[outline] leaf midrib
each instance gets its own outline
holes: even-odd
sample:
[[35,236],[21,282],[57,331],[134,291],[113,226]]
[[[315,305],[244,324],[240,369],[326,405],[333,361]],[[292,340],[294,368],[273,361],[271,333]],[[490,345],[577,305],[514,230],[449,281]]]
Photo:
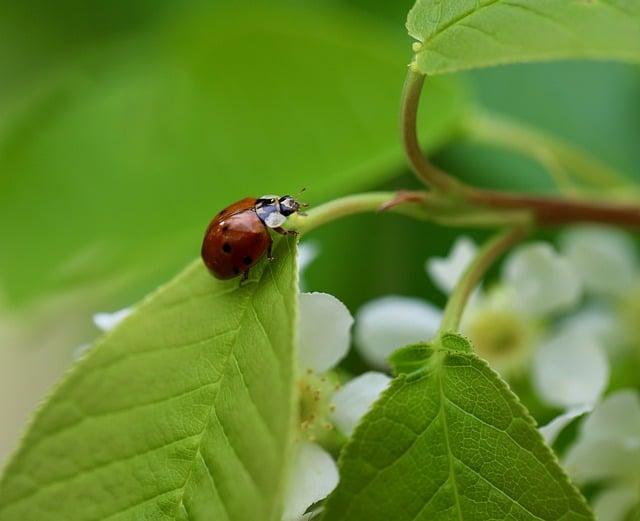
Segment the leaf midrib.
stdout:
[[[209,476],[213,480],[201,450],[203,437],[210,426],[214,414],[219,391],[223,384],[228,371],[229,364],[234,355],[234,351],[237,345],[239,334],[245,319],[248,309],[249,309],[257,287],[265,272],[269,268],[266,268],[261,274],[258,282],[252,285],[252,291],[248,292],[242,303],[243,310],[238,321],[238,326],[233,330],[235,337],[224,360],[222,369],[216,390],[213,395],[211,404],[208,410],[207,417],[204,427],[197,436],[198,438],[196,450],[183,485],[176,490],[180,490],[179,499],[173,513],[173,518],[178,520],[178,513],[181,507],[189,514],[184,504],[185,492],[194,471],[198,458],[201,458]],[[226,513],[227,511],[226,506],[221,497],[221,503]]]
[[448,427],[445,408],[444,404],[446,399],[442,383],[443,379],[443,367],[439,366],[436,370],[439,372],[438,381],[440,400],[440,404],[439,415],[441,416],[446,449],[449,462],[449,473],[448,480],[452,482],[453,493],[459,520],[463,521],[462,511],[459,496],[457,483],[454,466],[454,457],[451,451],[450,447]]
[[491,0],[485,4],[463,13],[456,17],[440,27],[436,27],[433,33],[422,42],[426,44],[433,41],[436,38],[445,32],[451,27],[471,16],[486,8],[491,6],[501,1],[502,0]]

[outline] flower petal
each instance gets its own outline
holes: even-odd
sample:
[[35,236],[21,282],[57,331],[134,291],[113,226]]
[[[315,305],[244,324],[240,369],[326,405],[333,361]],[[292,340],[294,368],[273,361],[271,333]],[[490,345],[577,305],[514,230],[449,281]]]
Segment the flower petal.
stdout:
[[514,289],[516,298],[515,303],[520,310],[533,316],[537,316],[568,309],[577,304],[581,296],[582,290],[581,282],[573,265],[566,259],[557,254],[553,248],[547,243],[539,242],[526,245],[515,250],[506,260],[503,270],[503,276],[505,283]]
[[311,241],[306,241],[299,244],[298,249],[298,263],[299,285],[301,292],[306,288],[306,282],[304,276],[304,274],[308,266],[316,259],[319,254],[320,249],[318,243]]
[[629,483],[620,483],[613,487],[606,489],[597,495],[593,501],[593,509],[595,517],[598,521],[625,521],[632,508],[640,502],[640,492],[636,483],[631,482]]
[[568,451],[565,458],[565,467],[577,480],[590,481],[611,478],[640,479],[640,402],[637,392],[631,389],[618,391],[610,395],[598,405],[582,425],[580,435],[577,441]]
[[321,373],[335,366],[347,353],[350,346],[350,330],[353,323],[353,318],[344,304],[335,297],[324,293],[301,293],[299,300],[299,338],[299,369],[303,371],[309,369]]
[[576,418],[590,411],[594,408],[589,405],[585,405],[572,408],[561,414],[556,417],[547,424],[539,428],[539,430],[545,441],[549,446],[553,445],[557,437],[564,428]]
[[562,235],[560,240],[561,248],[564,253],[576,267],[583,280],[586,289],[594,294],[609,295],[620,295],[625,293],[634,280],[637,263],[637,257],[634,244],[630,237],[623,232],[610,228],[592,225],[576,227],[567,231]]
[[311,241],[306,241],[300,243],[298,247],[298,269],[301,274],[308,266],[312,262],[318,257],[320,249],[318,243]]
[[98,313],[94,314],[93,319],[94,323],[98,328],[104,332],[109,331],[117,326],[124,319],[131,314],[133,308],[129,307],[110,313]]
[[630,447],[640,446],[640,398],[634,389],[623,389],[609,395],[597,407],[585,422],[582,429],[583,437],[594,440],[612,439]]
[[434,306],[419,299],[397,296],[387,296],[367,302],[357,313],[355,331],[356,346],[364,359],[374,367],[383,368],[388,367],[387,360],[388,356],[396,349],[415,342],[428,340],[434,336],[441,322],[442,312]]
[[447,258],[440,258],[436,257],[428,259],[426,263],[425,268],[435,285],[445,293],[450,294],[463,273],[476,255],[477,248],[474,242],[469,238],[465,236],[461,236],[455,242]]
[[361,418],[368,410],[386,388],[391,380],[391,378],[383,373],[371,371],[363,374],[351,380],[334,393],[332,400],[336,408],[332,415],[332,420],[343,434],[350,436]]
[[322,499],[332,492],[339,482],[339,476],[337,466],[331,455],[316,444],[304,442],[300,444],[294,457],[293,464],[289,478],[289,482],[285,500],[283,521],[296,521],[300,519],[308,508],[314,503]]
[[583,439],[571,446],[565,456],[563,466],[576,481],[582,482],[597,481],[607,479],[625,479],[629,478],[640,479],[640,450],[627,448],[613,440],[587,440]]
[[563,320],[560,327],[564,330],[589,336],[594,338],[609,350],[609,348],[614,348],[624,340],[623,327],[619,318],[611,309],[604,307],[599,307],[591,306],[572,314]]
[[596,340],[588,336],[569,331],[565,331],[556,335],[541,345],[534,354],[533,375],[533,382],[541,398],[550,404],[566,409],[578,406],[595,404],[608,384],[609,372],[609,365],[605,353]]

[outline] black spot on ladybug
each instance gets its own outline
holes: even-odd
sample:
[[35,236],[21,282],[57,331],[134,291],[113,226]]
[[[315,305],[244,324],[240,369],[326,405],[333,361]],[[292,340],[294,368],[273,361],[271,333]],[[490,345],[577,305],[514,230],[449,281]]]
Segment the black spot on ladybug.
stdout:
[[225,242],[226,243],[223,243],[222,249],[225,253],[229,253],[233,250],[232,249],[231,245],[227,242]]
[[240,273],[240,269],[237,267],[233,267],[233,270],[234,274],[238,275]]
[[222,228],[223,232],[227,232],[229,229],[229,225],[224,225]]
[[248,256],[245,256],[243,259],[244,264],[246,265],[250,265],[253,261],[252,257]]

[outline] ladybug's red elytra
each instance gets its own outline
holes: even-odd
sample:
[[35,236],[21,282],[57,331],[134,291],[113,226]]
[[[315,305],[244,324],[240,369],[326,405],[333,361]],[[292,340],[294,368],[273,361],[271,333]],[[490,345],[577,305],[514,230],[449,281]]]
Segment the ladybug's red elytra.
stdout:
[[203,261],[211,273],[218,279],[229,279],[242,275],[243,281],[247,279],[249,270],[266,254],[271,261],[272,240],[269,229],[281,234],[292,233],[281,227],[289,216],[299,211],[302,205],[291,196],[266,195],[259,198],[245,198],[232,204],[216,215],[207,228],[202,245],[201,253]]

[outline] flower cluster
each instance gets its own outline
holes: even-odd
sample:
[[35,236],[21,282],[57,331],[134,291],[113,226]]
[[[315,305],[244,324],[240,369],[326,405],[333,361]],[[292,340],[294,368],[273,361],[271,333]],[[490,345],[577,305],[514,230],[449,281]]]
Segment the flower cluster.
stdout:
[[[530,379],[540,401],[562,413],[539,430],[551,445],[563,428],[575,419],[588,414],[577,437],[562,461],[576,481],[606,483],[593,505],[599,520],[620,521],[640,502],[640,398],[634,390],[620,390],[602,399],[609,384],[611,366],[628,356],[637,356],[640,336],[640,267],[633,242],[623,233],[603,228],[582,227],[569,230],[560,237],[558,249],[545,242],[533,242],[519,247],[506,258],[498,281],[475,289],[460,324],[479,355],[506,379]],[[355,315],[354,347],[373,370],[351,378],[335,369],[351,348],[351,331],[354,319],[339,299],[324,293],[301,293],[299,297],[298,350],[298,376],[299,412],[293,459],[283,514],[283,521],[310,519],[319,511],[313,507],[338,485],[339,475],[334,456],[369,408],[389,383],[387,358],[397,348],[434,337],[442,320],[442,310],[425,300],[400,296],[386,296],[367,303]],[[476,253],[476,246],[469,238],[458,238],[447,258],[430,258],[425,264],[426,273],[445,295],[450,294]],[[127,315],[127,309],[116,313],[95,315],[96,325],[106,331]],[[301,272],[318,254],[317,246],[303,243],[300,253]]]
[[[569,229],[559,237],[557,249],[547,242],[532,242],[517,248],[505,260],[498,280],[487,287],[476,287],[462,319],[461,330],[471,341],[477,353],[505,378],[513,380],[528,378],[540,401],[563,412],[539,430],[550,445],[566,425],[589,412],[578,437],[562,461],[573,478],[580,483],[595,482],[607,485],[594,501],[597,518],[607,521],[621,521],[640,500],[640,400],[636,391],[622,389],[602,399],[610,383],[611,368],[640,355],[640,266],[633,241],[624,233],[603,227],[583,226]],[[365,305],[357,312],[355,330],[356,346],[363,358],[376,368],[386,369],[388,356],[400,346],[431,338],[439,329],[442,312],[437,306],[421,299],[386,295]],[[452,292],[457,282],[476,254],[476,244],[463,236],[456,241],[448,257],[428,259],[424,268],[433,282],[446,296]]]

